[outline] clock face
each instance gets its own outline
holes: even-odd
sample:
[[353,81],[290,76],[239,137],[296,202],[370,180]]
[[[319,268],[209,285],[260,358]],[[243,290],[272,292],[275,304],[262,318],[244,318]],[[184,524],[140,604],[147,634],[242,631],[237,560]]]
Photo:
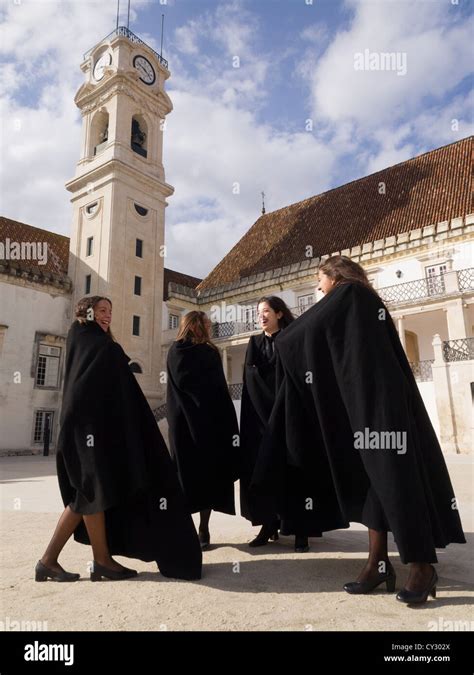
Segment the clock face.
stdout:
[[151,63],[143,56],[139,55],[134,57],[133,62],[134,67],[136,68],[140,76],[140,78],[144,83],[148,85],[152,85],[155,81],[156,77],[154,69]]
[[104,69],[112,63],[112,56],[110,52],[106,52],[96,61],[93,72],[94,77],[96,81],[100,81],[104,75]]

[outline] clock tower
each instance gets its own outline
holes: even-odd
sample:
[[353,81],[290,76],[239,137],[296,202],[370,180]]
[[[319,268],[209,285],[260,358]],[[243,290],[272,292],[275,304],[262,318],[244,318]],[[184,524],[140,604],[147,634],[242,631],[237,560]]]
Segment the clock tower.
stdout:
[[119,27],[84,55],[81,68],[86,78],[74,98],[82,116],[82,145],[75,176],[65,187],[72,193],[73,223],[70,244],[69,275],[73,283],[73,303],[85,295],[102,295],[110,298],[113,304],[112,332],[132,361],[132,369],[151,405],[156,405],[162,393],[160,382],[164,247],[164,218],[167,199],[175,190],[166,183],[162,159],[163,132],[166,116],[173,108],[164,86],[169,74],[167,62],[127,28]]

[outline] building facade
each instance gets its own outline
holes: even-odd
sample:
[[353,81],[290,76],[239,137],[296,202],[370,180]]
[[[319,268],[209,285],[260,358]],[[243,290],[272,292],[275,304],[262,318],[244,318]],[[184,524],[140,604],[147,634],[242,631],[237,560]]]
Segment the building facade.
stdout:
[[[317,289],[317,268],[330,254],[341,253],[362,264],[375,288],[385,302],[394,319],[434,427],[446,452],[470,452],[473,441],[474,336],[474,212],[471,187],[473,141],[471,137],[278,211],[263,215],[212,272],[195,288],[170,282],[166,304],[176,313],[198,308],[208,312],[214,323],[214,338],[222,353],[224,369],[238,410],[240,401],[245,351],[250,336],[259,332],[256,316],[257,301],[262,296],[275,294],[282,297],[297,317],[320,298]],[[164,352],[174,334],[168,332],[164,341]]]

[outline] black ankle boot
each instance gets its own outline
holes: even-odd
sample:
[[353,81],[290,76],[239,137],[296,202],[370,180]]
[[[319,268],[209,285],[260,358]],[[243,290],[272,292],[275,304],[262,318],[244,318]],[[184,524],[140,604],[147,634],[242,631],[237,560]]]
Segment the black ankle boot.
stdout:
[[263,525],[259,533],[256,538],[247,544],[251,547],[255,547],[262,546],[268,544],[268,541],[277,541],[279,538],[278,532],[278,528],[274,525]]
[[304,535],[296,535],[295,538],[295,552],[302,553],[308,552],[309,548],[308,537]]

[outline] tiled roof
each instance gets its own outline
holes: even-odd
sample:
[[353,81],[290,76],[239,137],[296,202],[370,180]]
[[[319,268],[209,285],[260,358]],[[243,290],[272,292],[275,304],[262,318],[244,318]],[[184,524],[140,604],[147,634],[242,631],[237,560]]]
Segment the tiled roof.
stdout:
[[171,282],[194,289],[203,279],[198,278],[185,274],[166,268],[164,268],[164,274],[163,297],[165,301],[169,298],[168,288],[168,284]]
[[39,264],[38,260],[30,259],[10,260],[0,261],[8,263],[17,268],[26,271],[30,271],[37,274],[52,274],[62,277],[66,277],[68,272],[69,246],[70,241],[68,237],[35,227],[4,217],[0,217],[0,242],[5,245],[8,239],[11,244],[15,242],[22,243],[36,243],[47,244],[45,265]]
[[[472,213],[472,180],[473,136],[467,138],[427,153],[276,211],[262,215],[248,231],[198,287],[198,291],[223,285],[256,274],[302,261],[307,259],[306,247],[312,246],[312,257],[325,255],[384,238]],[[381,195],[380,185],[385,185],[385,193]]]

